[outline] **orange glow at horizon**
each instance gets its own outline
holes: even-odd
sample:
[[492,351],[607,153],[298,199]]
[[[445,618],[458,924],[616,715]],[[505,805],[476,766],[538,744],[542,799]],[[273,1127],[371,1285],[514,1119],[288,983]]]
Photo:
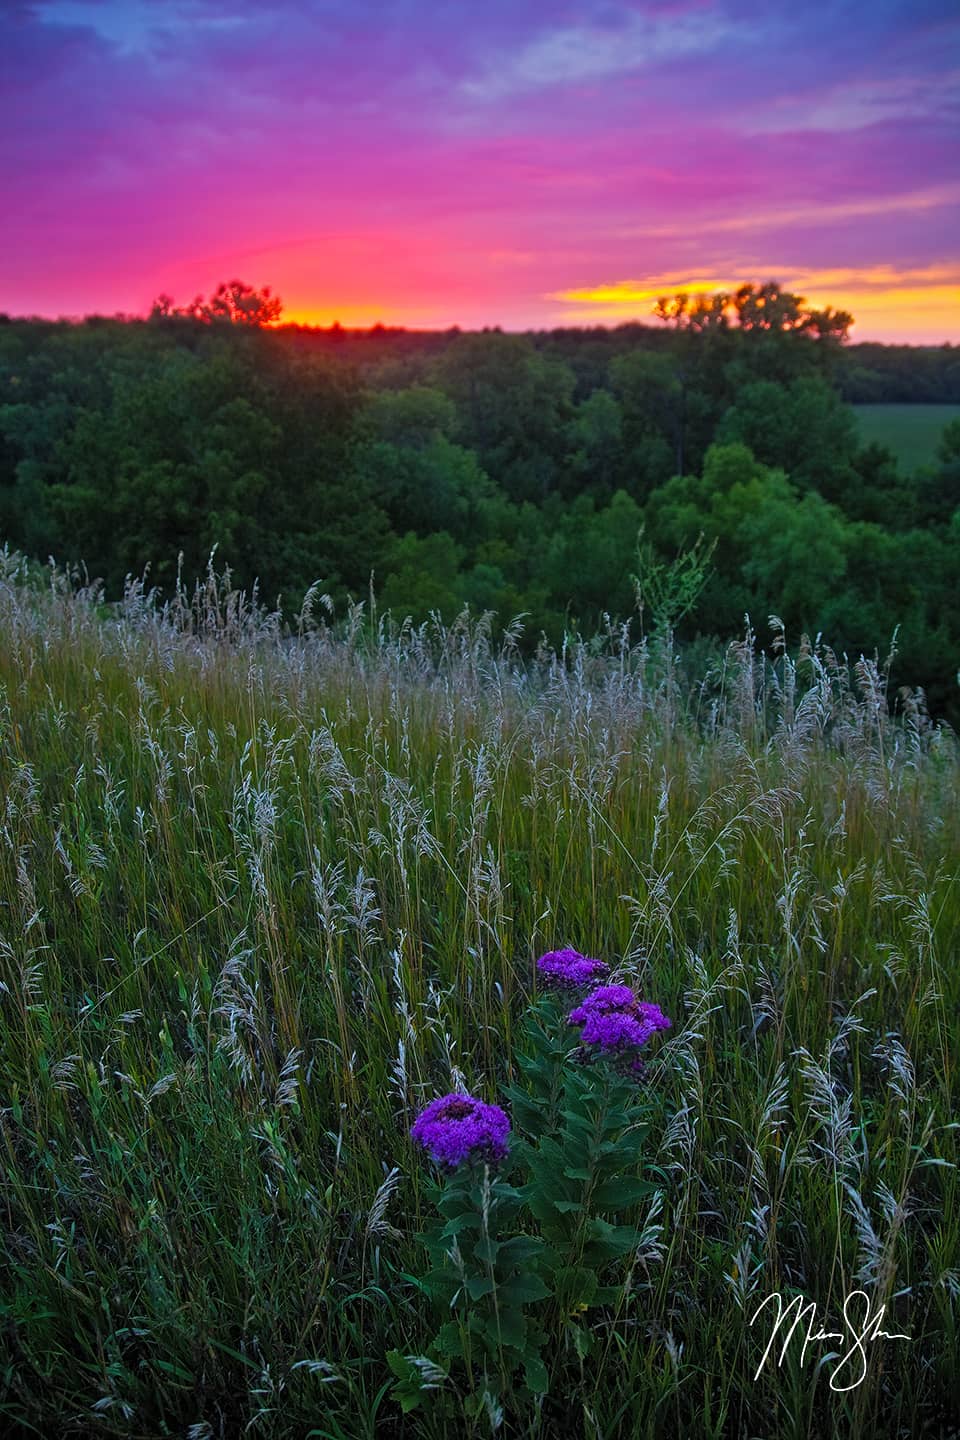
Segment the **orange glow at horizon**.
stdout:
[[0,88],[11,143],[4,178],[0,314],[49,318],[148,314],[154,297],[167,293],[178,307],[235,275],[282,298],[285,322],[320,327],[546,331],[568,324],[659,323],[650,312],[657,297],[684,289],[694,296],[773,279],[812,303],[851,311],[858,338],[960,343],[960,173],[956,164],[957,8],[943,3],[741,7],[728,0],[586,0],[578,6],[548,6],[537,0],[475,7],[298,0],[271,6],[238,0],[0,0],[0,48],[13,80]]
[[940,265],[900,270],[890,266],[800,271],[792,267],[766,265],[732,276],[730,271],[690,276],[677,272],[556,292],[546,298],[577,306],[563,311],[563,321],[576,324],[615,324],[630,320],[649,322],[657,299],[683,292],[694,297],[734,291],[747,282],[757,283],[758,275],[776,277],[784,290],[801,295],[810,307],[849,311],[855,318],[850,335],[855,341],[865,328],[873,335],[908,337],[924,334],[934,343],[960,343],[960,268]]
[[398,322],[391,319],[389,306],[363,306],[354,304],[319,306],[285,306],[279,324],[293,324],[307,327],[328,328],[338,324],[345,329],[368,329],[378,324],[387,326]]

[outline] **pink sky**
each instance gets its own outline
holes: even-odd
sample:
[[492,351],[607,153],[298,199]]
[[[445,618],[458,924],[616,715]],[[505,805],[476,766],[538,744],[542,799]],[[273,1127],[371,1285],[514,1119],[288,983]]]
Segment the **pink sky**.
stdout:
[[522,328],[648,320],[656,294],[680,288],[724,289],[747,280],[776,279],[815,302],[852,310],[855,338],[960,343],[960,176],[957,164],[960,28],[955,4],[861,0],[802,6],[752,3],[569,4],[524,0],[438,6],[423,0],[275,0],[9,0],[0,16],[0,159],[5,211],[0,237],[0,309],[12,314],[144,313],[160,291],[184,302],[235,275],[282,295],[286,318],[318,323]]

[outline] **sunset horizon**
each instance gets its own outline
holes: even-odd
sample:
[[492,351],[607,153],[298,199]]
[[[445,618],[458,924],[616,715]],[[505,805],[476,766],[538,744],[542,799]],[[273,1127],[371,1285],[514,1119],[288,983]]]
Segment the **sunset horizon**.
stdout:
[[[510,334],[543,333],[559,329],[615,329],[633,324],[656,329],[662,325],[653,308],[658,297],[683,293],[695,298],[734,290],[741,285],[775,283],[786,292],[796,293],[810,308],[847,310],[855,317],[849,329],[849,343],[907,344],[928,348],[960,345],[960,327],[940,338],[935,328],[923,332],[903,315],[904,330],[898,325],[899,311],[885,309],[886,294],[879,286],[861,291],[817,289],[780,281],[776,274],[761,273],[754,277],[738,276],[733,282],[668,279],[658,289],[650,280],[620,282],[552,297],[568,301],[571,307],[554,313],[502,321],[494,310],[467,325],[452,312],[426,313],[410,309],[388,311],[369,304],[290,305],[275,284],[266,287],[284,303],[281,317],[267,328],[295,327],[325,331],[338,328],[348,331],[365,332],[379,328],[429,334],[457,330],[468,332],[495,330]],[[134,322],[148,319],[153,301],[138,308],[119,307],[56,313],[0,311],[7,319],[79,324],[95,318]],[[946,287],[916,288],[929,307],[936,306]],[[631,298],[639,291],[651,300],[648,308],[643,308]],[[876,321],[863,323],[855,309],[857,305]],[[194,298],[185,291],[172,298],[178,303]],[[197,295],[214,286],[200,286]],[[168,292],[159,289],[153,300]],[[952,292],[944,300],[954,304]]]
[[249,0],[16,0],[0,19],[7,222],[0,246],[0,313],[51,318],[145,313],[160,292],[184,302],[235,274],[272,287],[284,300],[284,320],[326,326],[534,330],[653,321],[651,295],[683,289],[703,293],[773,279],[815,304],[851,311],[853,342],[960,344],[960,186],[955,165],[960,28],[946,4],[816,7],[760,6],[741,0],[563,5],[492,3],[480,16],[457,4],[435,14],[417,0],[387,5],[282,0],[267,13]]

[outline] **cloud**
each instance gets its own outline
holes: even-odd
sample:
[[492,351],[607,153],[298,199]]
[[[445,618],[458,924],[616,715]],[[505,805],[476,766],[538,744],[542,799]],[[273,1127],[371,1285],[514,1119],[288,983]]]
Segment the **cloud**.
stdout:
[[688,216],[683,220],[640,227],[622,227],[615,232],[621,238],[670,239],[686,239],[690,237],[692,224],[713,234],[733,234],[790,227],[813,226],[821,227],[841,221],[881,216],[890,217],[892,213],[929,212],[960,203],[960,181],[897,194],[887,194],[859,199],[822,200],[801,205],[766,208],[735,214],[719,213]]
[[57,28],[77,28],[91,30],[122,54],[150,52],[170,32],[201,29],[208,32],[234,29],[247,23],[245,15],[213,12],[196,0],[174,0],[161,6],[148,0],[34,0],[33,14],[45,25]]
[[[908,289],[912,291],[932,288],[939,291],[952,286],[960,288],[960,264],[942,264],[910,269],[881,264],[859,268],[804,270],[795,267],[767,263],[762,267],[764,275],[775,275],[783,287],[795,293],[836,289],[864,293]],[[549,299],[621,307],[654,302],[662,295],[683,292],[693,295],[710,294],[733,290],[745,283],[758,280],[757,267],[745,266],[732,271],[697,277],[688,273],[676,272],[555,293],[544,297]],[[960,293],[955,298],[960,303]]]
[[554,29],[537,37],[506,59],[501,55],[488,61],[480,75],[463,83],[462,91],[468,98],[483,101],[497,101],[517,93],[551,86],[591,81],[660,65],[667,61],[712,51],[735,34],[737,27],[718,14],[699,10],[655,16],[635,13],[618,26],[605,27],[578,25]]
[[842,84],[801,96],[789,96],[776,99],[753,117],[748,117],[742,128],[747,134],[770,135],[793,131],[821,130],[832,133],[862,129],[888,120],[919,119],[936,116],[942,119],[960,109],[960,69],[954,68],[938,75],[920,74],[890,76],[877,80]]

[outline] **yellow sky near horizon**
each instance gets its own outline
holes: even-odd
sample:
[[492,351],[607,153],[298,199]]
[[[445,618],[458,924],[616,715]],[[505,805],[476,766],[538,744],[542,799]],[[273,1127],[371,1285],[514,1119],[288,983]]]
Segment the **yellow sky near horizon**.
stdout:
[[[810,306],[849,311],[855,318],[850,337],[855,340],[880,334],[909,341],[913,337],[930,337],[917,343],[960,343],[960,266],[935,265],[899,270],[889,265],[811,270],[772,265],[764,267],[763,274],[776,278],[782,288],[802,296]],[[732,267],[719,272],[697,275],[677,271],[556,292],[547,298],[571,306],[562,313],[565,324],[618,324],[630,319],[649,320],[658,297],[684,292],[695,296],[734,291],[741,285],[756,280],[756,269]]]

